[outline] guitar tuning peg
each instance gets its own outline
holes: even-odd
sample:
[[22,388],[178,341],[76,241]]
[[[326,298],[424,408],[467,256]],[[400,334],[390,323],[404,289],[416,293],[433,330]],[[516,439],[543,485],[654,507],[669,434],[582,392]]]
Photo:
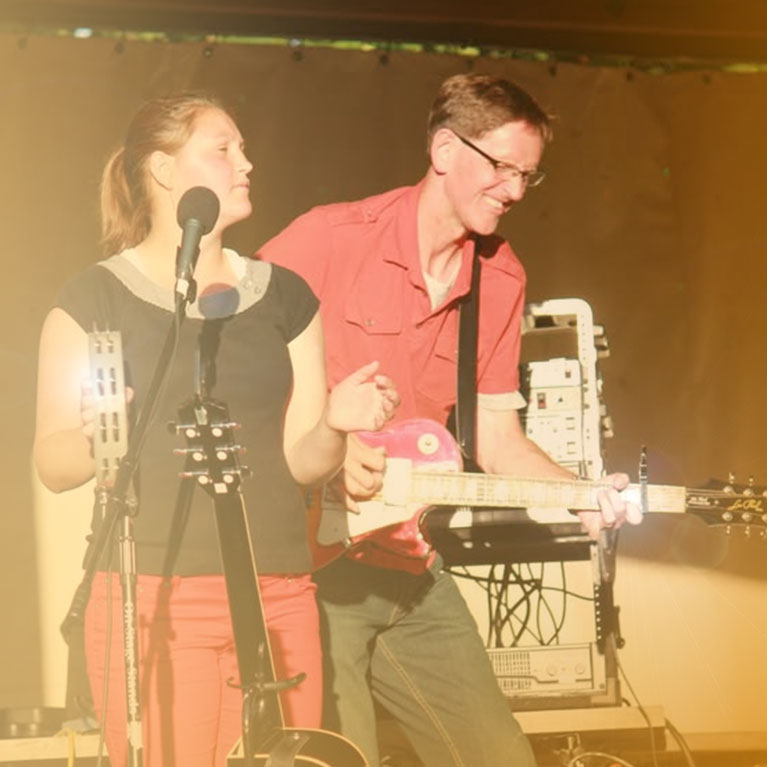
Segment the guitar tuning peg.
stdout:
[[753,475],[749,475],[747,483],[749,487],[753,487],[755,483],[755,480]]
[[732,485],[735,481],[735,474],[731,471],[729,472],[728,473],[728,482]]

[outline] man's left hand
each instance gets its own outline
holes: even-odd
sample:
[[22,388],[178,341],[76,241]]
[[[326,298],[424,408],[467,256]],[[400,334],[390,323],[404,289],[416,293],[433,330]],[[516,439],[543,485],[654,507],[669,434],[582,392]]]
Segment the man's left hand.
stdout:
[[579,511],[578,515],[584,528],[592,539],[597,539],[601,530],[605,528],[616,529],[627,523],[635,525],[641,523],[644,515],[636,504],[625,499],[619,492],[628,486],[630,481],[628,475],[624,473],[614,473],[603,478],[604,483],[610,486],[598,492],[597,499],[600,507],[600,511]]

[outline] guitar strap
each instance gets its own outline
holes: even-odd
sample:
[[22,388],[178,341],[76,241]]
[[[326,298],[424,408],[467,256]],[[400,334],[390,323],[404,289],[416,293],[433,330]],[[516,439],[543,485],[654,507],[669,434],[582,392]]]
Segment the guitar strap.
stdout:
[[469,469],[476,469],[476,430],[477,390],[476,386],[479,306],[479,281],[481,269],[480,240],[474,236],[474,256],[470,291],[459,307],[458,355],[457,360],[457,388],[455,418],[456,439]]

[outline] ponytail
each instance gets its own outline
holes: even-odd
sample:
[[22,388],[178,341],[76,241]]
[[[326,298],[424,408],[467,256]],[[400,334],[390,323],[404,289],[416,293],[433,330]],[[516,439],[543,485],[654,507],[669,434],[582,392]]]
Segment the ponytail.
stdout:
[[149,218],[148,201],[142,189],[134,189],[128,180],[125,165],[125,146],[117,149],[108,160],[102,176],[101,195],[102,243],[105,255],[109,256],[140,243],[149,233]]

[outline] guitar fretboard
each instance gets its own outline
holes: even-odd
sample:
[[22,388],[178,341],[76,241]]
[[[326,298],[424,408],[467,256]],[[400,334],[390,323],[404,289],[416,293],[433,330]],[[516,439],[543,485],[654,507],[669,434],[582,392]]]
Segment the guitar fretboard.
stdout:
[[[595,510],[599,508],[597,497],[599,491],[611,487],[604,483],[584,481],[521,478],[473,473],[414,471],[411,475],[411,498],[421,504],[428,505],[564,508],[584,510]],[[686,509],[686,488],[679,486],[647,485],[647,512],[684,513]],[[624,498],[640,505],[641,485],[631,485],[620,493]]]

